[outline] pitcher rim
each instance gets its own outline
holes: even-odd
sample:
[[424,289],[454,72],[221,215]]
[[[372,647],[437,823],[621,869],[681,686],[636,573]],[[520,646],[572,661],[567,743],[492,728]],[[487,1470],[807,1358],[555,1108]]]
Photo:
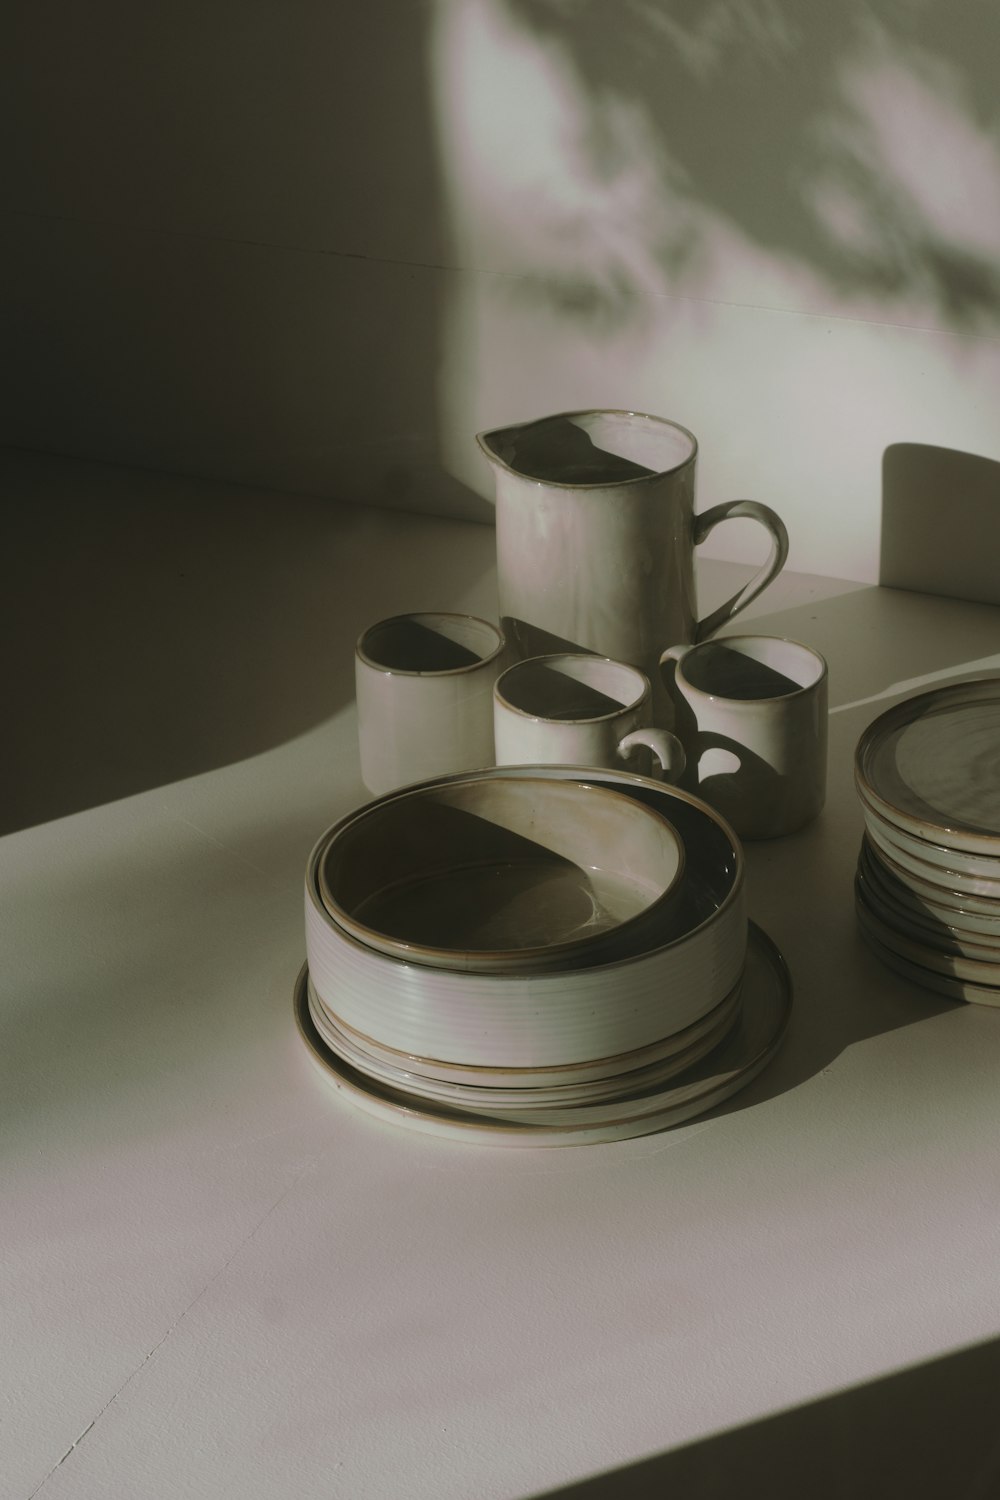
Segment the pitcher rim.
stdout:
[[[480,431],[476,435],[476,440],[488,461],[521,479],[553,488],[562,488],[570,490],[618,488],[645,483],[677,473],[696,461],[698,454],[698,442],[693,432],[674,420],[627,408],[585,408],[552,413],[523,422],[515,422]],[[513,467],[488,446],[488,439],[500,434],[517,430],[524,431],[549,422],[586,416],[612,416],[633,417],[662,426],[668,426],[685,435],[691,443],[691,452],[681,461],[667,468],[646,474],[602,482],[573,482],[537,478]]]

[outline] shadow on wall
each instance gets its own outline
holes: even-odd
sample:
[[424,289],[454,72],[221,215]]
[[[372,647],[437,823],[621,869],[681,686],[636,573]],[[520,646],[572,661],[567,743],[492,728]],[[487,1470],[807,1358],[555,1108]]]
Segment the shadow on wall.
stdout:
[[879,582],[884,585],[1000,605],[1000,461],[920,443],[897,443],[886,449],[883,460],[882,526]]
[[994,1340],[634,1465],[536,1496],[534,1500],[657,1500],[670,1495],[720,1500],[741,1494],[779,1500],[878,1500],[905,1495],[911,1500],[939,1500],[943,1495],[982,1500],[1000,1493],[1000,1448],[996,1425],[996,1392],[1000,1374],[1000,1340]]
[[426,63],[429,6],[409,0],[377,0],[351,8],[313,3],[177,5],[158,0],[135,8],[100,0],[86,8],[57,0],[44,10],[21,6],[12,39],[18,55],[6,101],[18,122],[4,172],[9,284],[19,289],[8,310],[6,355],[19,377],[9,384],[0,421],[3,442],[24,447],[359,502],[490,519],[490,507],[442,471],[436,390],[447,243]]
[[[626,320],[646,290],[634,246],[664,288],[727,295],[749,252],[862,304],[917,306],[945,327],[966,330],[994,327],[1000,314],[1000,207],[994,61],[1000,42],[1000,12],[969,0],[931,0],[914,7],[878,0],[831,6],[824,0],[633,0],[610,7],[605,0],[495,0],[500,9],[545,49],[582,103],[574,147],[588,195],[555,189],[539,212],[561,222],[563,244],[602,245],[587,289],[567,270],[533,289],[563,311]],[[607,224],[593,235],[603,200]]]

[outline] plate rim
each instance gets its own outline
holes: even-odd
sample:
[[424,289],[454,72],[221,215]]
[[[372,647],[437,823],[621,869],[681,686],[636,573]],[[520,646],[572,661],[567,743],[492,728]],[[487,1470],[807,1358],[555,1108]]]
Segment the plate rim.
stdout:
[[947,821],[925,817],[898,806],[872,779],[872,761],[888,736],[924,718],[974,706],[977,702],[994,701],[1000,706],[1000,674],[990,675],[949,684],[914,695],[890,707],[872,721],[861,734],[856,745],[854,766],[855,782],[860,796],[891,823],[896,823],[905,831],[926,839],[926,829],[947,835],[945,842],[965,852],[1000,855],[1000,830],[994,833],[972,827],[958,819]]

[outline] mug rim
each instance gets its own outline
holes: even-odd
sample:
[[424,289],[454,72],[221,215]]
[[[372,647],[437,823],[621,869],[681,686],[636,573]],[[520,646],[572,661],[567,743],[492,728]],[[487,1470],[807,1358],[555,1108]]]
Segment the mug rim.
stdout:
[[[698,440],[692,431],[672,419],[628,408],[585,408],[552,413],[520,423],[510,423],[480,431],[476,435],[476,440],[489,461],[511,474],[548,487],[579,491],[619,488],[640,484],[648,484],[651,480],[678,473],[696,462],[698,455]],[[553,479],[531,480],[531,476],[509,464],[496,453],[489,440],[516,430],[522,432],[551,422],[582,417],[631,417],[660,426],[672,428],[685,436],[691,444],[691,452],[676,464],[644,474],[613,480],[580,483]]]
[[[738,635],[714,636],[689,646],[679,658],[675,658],[677,674],[683,678],[686,688],[705,699],[730,704],[747,706],[785,703],[814,692],[826,682],[829,674],[828,662],[822,653],[806,643],[790,637],[744,632]],[[810,683],[797,685],[794,689],[784,693],[752,698],[708,690],[691,681],[684,670],[684,665],[690,655],[712,646],[759,640],[773,641],[794,647],[810,656],[819,666],[818,674]]]
[[[355,658],[373,670],[388,676],[436,678],[472,673],[495,661],[506,649],[506,638],[501,628],[482,617],[459,611],[428,611],[403,612],[371,623],[362,630],[355,643]],[[474,661],[453,667],[434,669],[421,669],[393,667],[369,655],[364,644],[367,637],[376,630],[408,621],[417,622],[442,619],[469,621],[484,627],[494,635],[496,644],[493,650]]]
[[[651,698],[651,686],[648,678],[639,668],[615,658],[583,652],[557,652],[526,658],[509,666],[495,679],[493,690],[494,702],[520,717],[535,723],[571,726],[597,724],[615,721],[622,715],[643,707]],[[568,659],[601,662],[623,669],[641,681],[639,696],[613,710],[600,714],[557,718],[544,714],[532,713],[507,698],[501,690],[501,685],[507,677],[526,667],[547,664]]]

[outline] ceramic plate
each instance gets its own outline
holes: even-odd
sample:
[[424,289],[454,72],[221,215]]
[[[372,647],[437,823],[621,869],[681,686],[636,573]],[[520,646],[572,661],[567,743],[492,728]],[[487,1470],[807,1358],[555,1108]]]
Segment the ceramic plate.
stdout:
[[784,1035],[791,1009],[791,981],[782,955],[762,930],[750,924],[741,1018],[720,1046],[693,1067],[661,1087],[620,1100],[617,1110],[590,1123],[575,1116],[572,1122],[519,1123],[425,1101],[365,1077],[327,1048],[311,1020],[308,1003],[308,971],[304,966],[296,982],[294,998],[296,1021],[313,1060],[328,1081],[360,1109],[379,1118],[440,1138],[519,1147],[602,1143],[652,1133],[700,1115],[745,1087],[773,1057]]
[[865,914],[859,911],[859,927],[865,940],[880,960],[891,970],[910,982],[952,999],[996,1007],[1000,1005],[1000,988],[977,985],[952,976],[936,972],[912,961],[895,952],[880,941]]
[[932,887],[921,888],[900,866],[896,865],[865,836],[859,856],[859,865],[867,877],[875,881],[881,892],[893,902],[914,912],[918,917],[971,933],[980,933],[1000,940],[1000,904],[977,898],[978,909],[974,909],[972,899],[957,893],[949,901],[949,894]]
[[865,841],[871,860],[877,865],[879,872],[892,880],[902,900],[906,892],[911,899],[957,913],[961,916],[974,915],[994,924],[1000,916],[1000,902],[991,898],[966,891],[949,891],[936,882],[925,880],[896,861],[887,851],[887,845],[880,846],[866,834]]
[[540,1111],[615,1100],[631,1093],[656,1087],[687,1069],[718,1045],[739,1016],[742,983],[711,1014],[711,1025],[700,1024],[688,1029],[695,1034],[661,1057],[646,1060],[633,1054],[621,1060],[618,1070],[596,1078],[548,1083],[521,1080],[520,1084],[504,1084],[486,1068],[474,1082],[456,1081],[430,1071],[429,1060],[421,1060],[425,1069],[418,1073],[401,1058],[388,1062],[380,1049],[372,1049],[337,1023],[320,999],[310,978],[308,998],[310,1016],[322,1040],[346,1062],[372,1079],[426,1099],[477,1111],[502,1112],[505,1118],[522,1118],[522,1111]]
[[964,928],[947,919],[941,907],[935,911],[926,906],[910,905],[896,899],[881,881],[871,862],[862,855],[859,859],[856,878],[862,885],[867,903],[876,914],[902,934],[945,952],[959,952],[969,957],[992,961],[1000,958],[1000,936]]
[[878,897],[859,874],[855,888],[856,899],[872,923],[875,934],[884,945],[892,948],[902,956],[933,970],[984,985],[1000,985],[1000,951],[974,944],[958,945],[953,936],[945,930],[938,935],[905,922],[881,904]]
[[1000,911],[1000,880],[952,868],[946,869],[915,854],[887,831],[884,822],[877,822],[866,814],[865,821],[868,837],[881,853],[887,855],[903,870],[926,886],[936,889],[950,897],[957,897],[959,905],[962,897],[973,896],[994,903]]
[[979,877],[1000,891],[1000,858],[980,853],[975,854],[915,835],[890,822],[868,804],[862,794],[861,801],[866,828],[876,832],[884,842],[904,851],[923,865],[930,866],[935,879],[955,871],[962,878]]
[[974,853],[1000,856],[1000,678],[994,677],[957,684],[922,694],[893,707],[870,724],[858,742],[855,759],[856,781],[864,801],[887,819],[912,835]]

